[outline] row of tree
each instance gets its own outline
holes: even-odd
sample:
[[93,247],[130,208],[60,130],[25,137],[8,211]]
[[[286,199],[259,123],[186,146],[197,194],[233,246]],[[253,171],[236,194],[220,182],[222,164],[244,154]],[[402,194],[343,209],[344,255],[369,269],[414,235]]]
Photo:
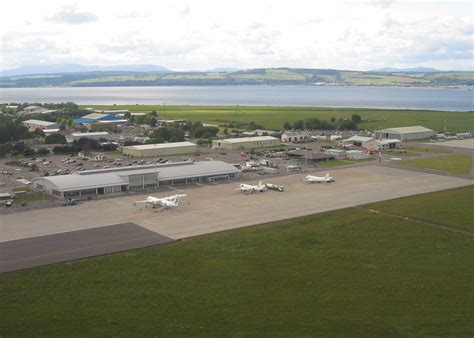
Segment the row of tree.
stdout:
[[328,121],[324,120],[320,120],[316,118],[312,118],[304,120],[298,120],[293,123],[287,122],[284,123],[283,128],[285,130],[301,130],[305,129],[316,130],[357,130],[358,123],[362,122],[362,118],[357,114],[353,114],[350,120],[339,118],[341,119],[337,120],[333,117]]
[[80,138],[79,140],[75,140],[69,145],[60,145],[53,148],[53,153],[75,153],[83,151],[113,151],[117,149],[117,145],[110,143],[106,143],[102,144],[96,140],[88,138]]
[[216,136],[220,128],[214,127],[207,127],[203,126],[201,122],[185,122],[187,123],[175,124],[170,127],[161,127],[149,134],[150,139],[148,143],[180,142],[185,140],[186,133],[192,138],[201,139],[208,139],[212,138]]
[[46,148],[40,148],[35,150],[31,148],[30,148],[22,142],[18,142],[16,143],[10,143],[0,144],[0,157],[3,157],[7,155],[7,154],[11,154],[13,156],[17,156],[21,155],[26,156],[33,156],[37,155],[39,156],[49,154],[49,150]]

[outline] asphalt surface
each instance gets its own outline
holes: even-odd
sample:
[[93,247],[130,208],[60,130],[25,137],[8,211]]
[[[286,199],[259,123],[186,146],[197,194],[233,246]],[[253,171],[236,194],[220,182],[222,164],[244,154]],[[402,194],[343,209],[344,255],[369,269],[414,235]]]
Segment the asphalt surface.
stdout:
[[472,185],[473,180],[382,166],[369,165],[360,167],[337,169],[327,168],[318,175],[324,175],[327,169],[337,181],[329,184],[309,184],[302,182],[304,174],[270,178],[264,177],[247,183],[255,184],[260,180],[285,186],[285,192],[272,191],[247,195],[234,190],[239,183],[217,184],[204,184],[175,187],[166,192],[154,192],[152,196],[161,197],[179,193],[188,194],[179,207],[154,213],[151,208],[133,207],[133,201],[145,199],[147,195],[132,195],[83,203],[75,206],[26,211],[21,213],[2,215],[0,222],[0,262],[0,271],[11,271],[36,266],[115,252],[168,242],[175,240],[307,215],[413,195]]
[[174,241],[166,236],[163,236],[132,223],[124,223],[115,225],[43,236],[22,239],[0,243],[0,272],[6,272],[78,259],[107,254],[165,243]]

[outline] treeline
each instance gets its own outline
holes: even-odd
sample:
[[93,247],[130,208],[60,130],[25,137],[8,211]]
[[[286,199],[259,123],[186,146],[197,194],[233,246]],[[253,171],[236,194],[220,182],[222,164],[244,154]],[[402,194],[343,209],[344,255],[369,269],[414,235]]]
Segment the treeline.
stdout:
[[133,115],[129,112],[125,113],[124,117],[128,119],[130,123],[142,125],[142,124],[146,124],[152,126],[150,127],[155,127],[157,124],[157,112],[153,110],[150,114],[144,115]]
[[320,120],[316,118],[312,118],[304,120],[298,120],[293,123],[287,122],[284,123],[283,128],[285,130],[302,130],[306,129],[311,130],[357,130],[358,123],[362,122],[361,116],[357,114],[353,114],[350,120],[341,118],[337,121],[335,117],[331,117],[330,121],[324,120]]
[[149,135],[150,138],[147,143],[181,142],[185,140],[186,136],[196,139],[208,139],[212,138],[216,136],[220,128],[214,127],[207,127],[203,126],[201,122],[189,122],[184,123],[176,123],[172,126],[168,127],[161,127],[150,134]]
[[75,140],[69,145],[60,145],[53,148],[53,153],[60,153],[64,154],[69,153],[75,153],[83,151],[113,151],[117,149],[117,145],[112,143],[104,143],[102,144],[96,140],[88,138],[80,138],[79,140]]
[[7,155],[7,154],[11,154],[13,156],[19,156],[21,155],[26,156],[45,155],[50,153],[49,149],[45,148],[40,148],[36,150],[30,148],[22,142],[19,142],[15,143],[10,143],[0,144],[0,157],[3,157]]
[[12,142],[18,140],[31,138],[33,136],[28,130],[25,126],[21,125],[18,121],[14,120],[11,116],[0,114],[0,143]]

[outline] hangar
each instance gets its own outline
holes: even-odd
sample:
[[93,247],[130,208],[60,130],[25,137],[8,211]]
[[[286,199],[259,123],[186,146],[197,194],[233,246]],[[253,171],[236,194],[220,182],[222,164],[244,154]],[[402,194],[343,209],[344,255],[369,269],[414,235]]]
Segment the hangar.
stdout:
[[234,179],[240,177],[241,171],[230,164],[219,161],[209,161],[193,162],[187,161],[167,164],[163,164],[104,169],[84,171],[68,175],[51,176],[36,178],[32,180],[34,187],[50,194],[60,197],[78,197],[94,195],[99,195],[122,192],[130,190],[141,190],[146,188],[203,182],[211,182]]
[[191,142],[173,142],[171,143],[149,144],[142,145],[128,146],[123,147],[122,150],[123,154],[132,156],[137,157],[153,157],[175,155],[194,154],[198,152],[197,145]]
[[221,139],[212,141],[213,146],[219,148],[230,150],[239,150],[260,148],[276,146],[281,145],[280,140],[274,137],[270,136],[258,136],[256,137],[233,138],[227,139]]
[[380,130],[375,133],[375,138],[396,139],[401,141],[426,139],[436,134],[433,130],[420,126],[411,126],[409,127],[389,128]]

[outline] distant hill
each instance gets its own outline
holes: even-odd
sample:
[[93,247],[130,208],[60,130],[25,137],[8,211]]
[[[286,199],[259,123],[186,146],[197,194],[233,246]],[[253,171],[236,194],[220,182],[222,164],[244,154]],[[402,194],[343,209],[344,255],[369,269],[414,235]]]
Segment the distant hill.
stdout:
[[398,72],[406,73],[411,72],[430,73],[435,72],[440,72],[439,70],[432,68],[425,67],[405,68],[392,68],[388,67],[390,68],[384,68],[372,70],[374,72],[387,72],[391,73]]
[[222,67],[220,68],[214,68],[206,70],[206,72],[233,72],[240,71],[240,69],[236,68],[228,68]]
[[474,72],[426,72],[414,72],[397,70],[396,72],[372,71],[367,72],[358,71],[326,69],[290,68],[262,68],[233,71],[215,70],[200,72],[196,71],[180,72],[174,72],[158,66],[140,65],[130,65],[107,67],[87,67],[85,71],[78,71],[77,65],[69,65],[70,72],[58,72],[59,67],[48,68],[52,73],[39,74],[37,68],[32,75],[12,75],[0,77],[0,87],[91,87],[120,86],[172,86],[176,85],[187,86],[251,85],[296,85],[319,86],[387,86],[410,87],[474,86]]
[[79,64],[66,63],[62,64],[41,65],[33,66],[26,66],[0,71],[0,76],[14,76],[44,74],[53,74],[76,73],[82,72],[105,71],[120,71],[143,72],[168,72],[171,70],[160,66],[143,64],[131,65],[103,66],[87,66]]

